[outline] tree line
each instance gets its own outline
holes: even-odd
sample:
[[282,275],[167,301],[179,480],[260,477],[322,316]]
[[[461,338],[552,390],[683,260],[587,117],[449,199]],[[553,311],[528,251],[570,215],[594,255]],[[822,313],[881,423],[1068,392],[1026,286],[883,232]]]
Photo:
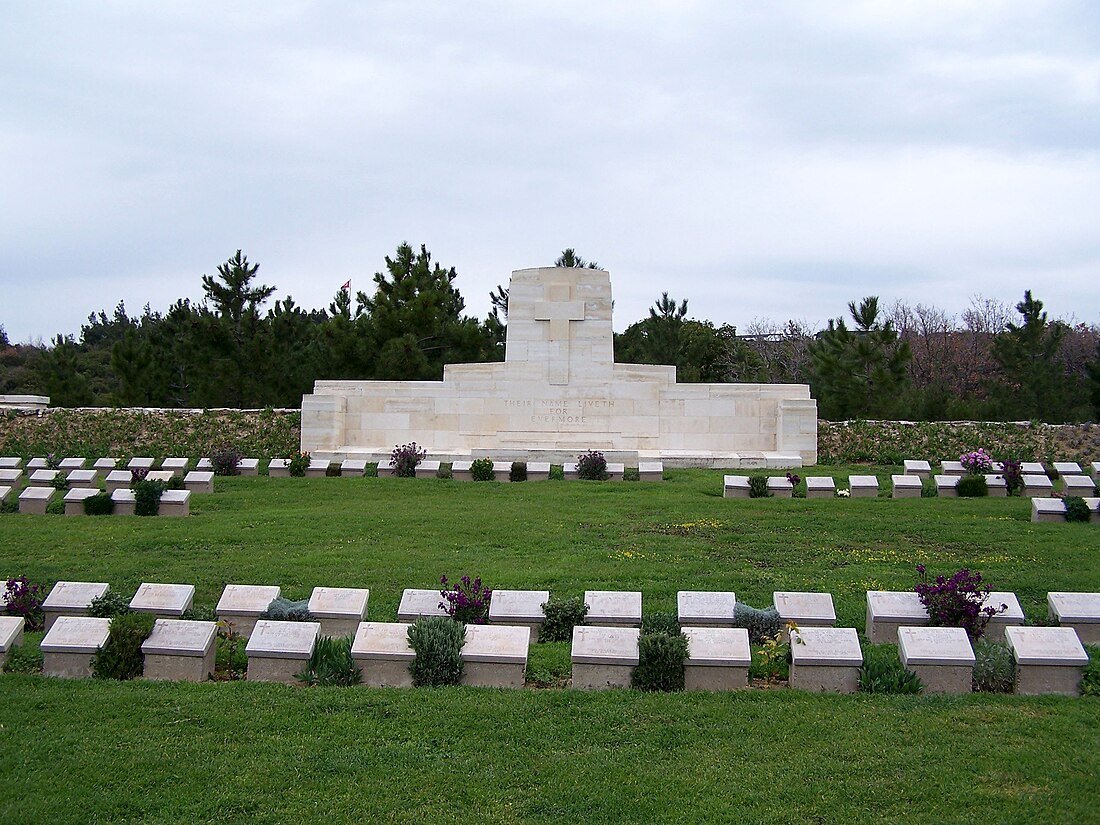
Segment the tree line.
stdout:
[[[111,313],[92,313],[77,336],[58,335],[47,345],[11,344],[0,325],[0,394],[49,394],[53,406],[297,407],[316,379],[440,380],[445,364],[503,360],[508,292],[501,284],[490,295],[492,309],[484,321],[466,315],[454,267],[443,268],[422,244],[418,250],[404,242],[374,276],[371,292],[339,289],[326,309],[304,309],[289,296],[272,301],[277,289],[259,281],[259,267],[239,250],[211,275],[202,275],[203,301],[179,300],[161,314],[146,307],[140,315],[130,315],[121,301]],[[1100,327],[1052,320],[1029,290],[1014,309],[993,299],[977,298],[959,318],[931,306],[896,303],[886,308],[874,295],[848,305],[848,316],[831,319],[824,330],[813,330],[804,322],[753,321],[744,331],[688,316],[688,302],[662,293],[645,317],[615,336],[615,359],[622,363],[675,364],[679,382],[809,383],[825,419],[877,418],[1084,421],[1100,418]],[[560,266],[599,267],[567,248],[555,263]]]

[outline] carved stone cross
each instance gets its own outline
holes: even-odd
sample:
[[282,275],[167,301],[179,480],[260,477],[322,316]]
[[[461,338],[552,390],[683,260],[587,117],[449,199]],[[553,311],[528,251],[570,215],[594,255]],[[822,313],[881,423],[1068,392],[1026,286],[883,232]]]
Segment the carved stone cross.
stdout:
[[534,320],[549,322],[549,340],[563,342],[561,357],[549,365],[549,383],[557,385],[568,384],[571,331],[570,322],[583,321],[585,314],[585,306],[583,301],[570,300],[570,284],[547,284],[544,289],[545,300],[534,305]]

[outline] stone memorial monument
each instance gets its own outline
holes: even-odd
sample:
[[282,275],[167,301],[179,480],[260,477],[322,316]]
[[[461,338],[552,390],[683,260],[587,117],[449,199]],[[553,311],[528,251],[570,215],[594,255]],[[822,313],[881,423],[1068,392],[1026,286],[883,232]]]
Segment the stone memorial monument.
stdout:
[[347,458],[386,459],[395,445],[416,441],[435,459],[449,461],[486,457],[503,460],[567,462],[589,448],[603,451],[609,461],[662,460],[667,466],[738,467],[784,466],[784,457],[812,465],[817,459],[817,409],[806,385],[676,383],[675,367],[614,363],[610,276],[603,270],[550,267],[514,271],[510,280],[505,362],[446,365],[442,381],[363,381],[317,380],[313,394],[303,396],[301,450],[336,462]]

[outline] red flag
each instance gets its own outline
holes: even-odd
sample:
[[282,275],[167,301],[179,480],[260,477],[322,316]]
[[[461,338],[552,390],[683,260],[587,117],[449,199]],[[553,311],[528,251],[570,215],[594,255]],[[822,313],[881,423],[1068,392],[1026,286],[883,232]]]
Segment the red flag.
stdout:
[[343,290],[350,290],[351,283],[350,279],[340,288]]

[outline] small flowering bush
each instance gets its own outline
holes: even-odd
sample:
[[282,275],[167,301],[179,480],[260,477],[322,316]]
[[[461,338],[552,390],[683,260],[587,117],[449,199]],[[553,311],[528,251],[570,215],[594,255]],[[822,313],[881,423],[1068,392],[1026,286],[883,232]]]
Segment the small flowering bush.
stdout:
[[135,483],[145,481],[149,471],[147,468],[133,468],[130,470],[131,474],[131,482],[130,486],[133,487]]
[[846,489],[838,489],[836,492],[836,497],[845,498],[850,498],[850,489],[844,488]]
[[1004,479],[1006,483],[1008,495],[1019,495],[1024,487],[1020,461],[1011,459],[1002,462],[1002,470],[1001,475]]
[[797,474],[791,472],[787,472],[786,475],[787,480],[794,486],[798,486],[801,482],[801,476]]
[[2,600],[4,605],[4,611],[7,615],[20,616],[24,619],[24,628],[29,631],[33,631],[42,629],[44,621],[42,606],[45,596],[44,588],[38,584],[30,583],[25,575],[7,580]]
[[603,481],[609,478],[606,459],[601,451],[589,450],[578,457],[577,464],[577,474],[579,479],[586,480],[596,480]]
[[442,587],[440,591],[442,599],[439,606],[447,611],[450,617],[465,624],[487,624],[492,590],[483,585],[480,577],[471,580],[469,576],[463,575],[458,582],[448,588],[448,577],[442,576],[440,580]]
[[311,458],[309,452],[295,452],[289,460],[288,465],[288,472],[291,477],[304,477],[307,470],[311,463]]
[[396,446],[391,453],[392,475],[409,478],[415,477],[416,466],[426,457],[427,453],[426,449],[419,447],[415,442],[403,445]]
[[220,476],[232,476],[240,474],[239,466],[242,456],[240,452],[233,446],[226,444],[211,454],[210,459],[214,474]]
[[492,459],[486,458],[481,458],[473,461],[470,468],[471,476],[474,481],[490,481],[494,480],[494,472]]
[[46,459],[46,464],[48,469],[56,470],[60,469],[60,458],[59,460],[53,452],[47,454]]
[[983,448],[979,448],[978,450],[964,453],[958,458],[960,462],[970,475],[983,475],[992,471],[993,465],[992,459]]
[[992,617],[1007,610],[1006,603],[999,606],[983,604],[990,592],[990,586],[982,584],[982,575],[963,567],[948,578],[941,575],[931,581],[923,564],[918,564],[916,568],[919,578],[915,591],[928,612],[930,625],[936,626],[963,627],[972,640],[979,638]]

